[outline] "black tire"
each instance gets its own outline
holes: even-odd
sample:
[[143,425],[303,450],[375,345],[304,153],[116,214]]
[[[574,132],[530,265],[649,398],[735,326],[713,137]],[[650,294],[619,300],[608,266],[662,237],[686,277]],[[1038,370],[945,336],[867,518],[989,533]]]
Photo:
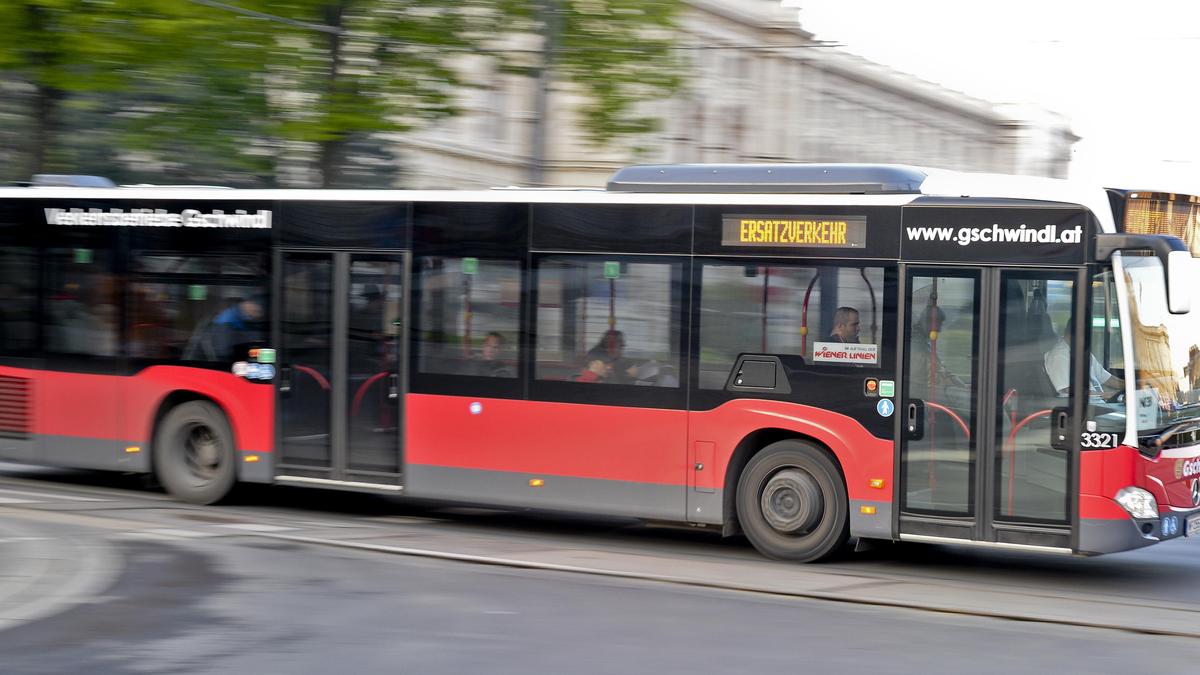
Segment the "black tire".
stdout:
[[205,401],[190,401],[173,408],[160,422],[156,431],[153,449],[155,473],[167,492],[180,500],[196,504],[211,504],[219,501],[229,494],[236,480],[236,457],[232,430],[224,414],[215,404]]
[[829,454],[817,446],[799,440],[785,440],[770,444],[752,457],[739,478],[736,497],[737,514],[743,531],[756,549],[769,558],[805,562],[820,560],[842,550],[848,538],[848,505],[845,487],[839,469]]

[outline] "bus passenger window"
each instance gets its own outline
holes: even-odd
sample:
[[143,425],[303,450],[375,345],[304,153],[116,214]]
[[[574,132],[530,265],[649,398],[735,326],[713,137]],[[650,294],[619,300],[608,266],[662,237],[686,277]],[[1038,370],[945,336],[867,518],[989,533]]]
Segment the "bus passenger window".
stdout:
[[538,270],[537,344],[536,375],[538,379],[592,383],[668,387],[679,387],[679,345],[682,308],[682,264],[678,262],[636,262],[591,256],[543,258]]
[[130,284],[130,307],[128,331],[128,353],[133,358],[182,360],[206,362],[232,362],[247,357],[236,352],[237,348],[264,342],[268,325],[266,291],[259,285],[226,285],[190,283],[182,280],[174,283],[134,282]]
[[738,354],[753,353],[794,356],[815,367],[842,366],[879,367],[882,336],[883,269],[871,268],[713,263],[703,267],[700,306],[700,389],[723,389]]
[[503,378],[517,377],[521,275],[520,262],[513,260],[494,260],[465,257],[425,257],[418,260],[420,289],[417,323],[419,372]]
[[10,247],[0,251],[0,293],[4,299],[0,306],[0,353],[7,355],[24,353],[34,350],[39,342],[36,321],[37,295],[37,263],[34,248]]
[[119,313],[115,279],[112,272],[109,252],[87,248],[50,249],[47,259],[50,275],[50,288],[46,301],[45,317],[48,348],[51,352],[100,356],[114,356],[118,354],[118,327]]

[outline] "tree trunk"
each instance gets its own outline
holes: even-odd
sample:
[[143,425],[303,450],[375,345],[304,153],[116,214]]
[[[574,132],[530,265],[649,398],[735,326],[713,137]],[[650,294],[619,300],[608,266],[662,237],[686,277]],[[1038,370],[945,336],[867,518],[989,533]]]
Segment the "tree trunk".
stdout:
[[[50,145],[55,134],[59,104],[65,95],[62,91],[41,83],[39,75],[32,78],[30,82],[34,88],[34,94],[32,102],[33,128],[29,141],[28,164],[29,176],[46,172]],[[33,3],[28,3],[25,8],[28,13],[28,20],[34,34],[44,34],[49,32],[48,23],[44,9]],[[36,72],[56,66],[60,56],[50,48],[34,50],[30,56],[30,60]]]
[[322,178],[322,183],[321,187],[326,188],[338,187],[341,181],[343,154],[345,139],[335,139],[321,142],[319,146],[319,167]]
[[[327,188],[335,186],[340,182],[341,174],[342,153],[345,143],[345,138],[333,138],[319,143],[319,154],[318,161],[321,174],[322,187]],[[330,58],[325,91],[331,102],[340,84],[340,48],[342,41],[340,32],[329,32],[328,37],[328,47]],[[348,0],[342,0],[325,5],[325,25],[340,31]]]
[[32,104],[34,126],[29,140],[28,171],[29,176],[47,172],[49,148],[55,136],[59,105],[63,97],[63,91],[35,84],[35,91]]

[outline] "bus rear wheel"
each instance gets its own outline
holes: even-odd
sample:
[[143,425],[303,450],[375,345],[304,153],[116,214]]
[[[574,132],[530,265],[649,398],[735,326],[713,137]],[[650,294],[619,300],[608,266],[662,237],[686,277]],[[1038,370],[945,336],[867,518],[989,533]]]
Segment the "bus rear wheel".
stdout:
[[227,496],[236,481],[235,453],[233,433],[225,416],[217,406],[207,401],[189,401],[174,408],[163,418],[156,431],[153,450],[155,471],[159,481],[171,495],[183,501],[198,504],[212,504]]
[[774,559],[810,562],[825,558],[840,549],[848,540],[848,509],[846,491],[839,469],[829,455],[817,446],[797,440],[785,440],[770,444],[752,458],[739,478],[736,499],[737,514],[743,530],[754,547],[766,556]]

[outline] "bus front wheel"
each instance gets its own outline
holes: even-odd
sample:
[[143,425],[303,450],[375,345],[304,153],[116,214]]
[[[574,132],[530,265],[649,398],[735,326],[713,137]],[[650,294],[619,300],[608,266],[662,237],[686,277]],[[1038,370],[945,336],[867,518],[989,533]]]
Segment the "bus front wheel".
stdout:
[[848,539],[848,509],[846,492],[839,469],[828,453],[811,444],[796,440],[785,440],[770,444],[750,459],[739,479],[736,500],[738,518],[743,530],[756,549],[769,558],[807,562],[819,560],[839,550]]
[[236,480],[235,454],[233,433],[224,414],[215,404],[205,401],[189,401],[174,408],[161,420],[156,433],[153,448],[155,472],[159,481],[170,494],[183,501],[198,504],[213,504],[228,495]]

